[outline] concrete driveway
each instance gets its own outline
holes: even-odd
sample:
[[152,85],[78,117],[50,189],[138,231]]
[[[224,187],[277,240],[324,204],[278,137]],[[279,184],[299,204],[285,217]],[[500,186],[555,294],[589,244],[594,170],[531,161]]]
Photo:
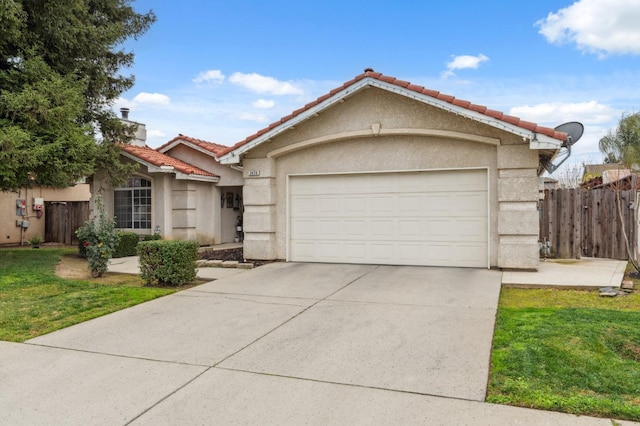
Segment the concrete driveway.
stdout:
[[593,419],[482,403],[486,390],[492,336],[501,276],[496,270],[284,263],[274,263],[200,286],[18,344],[0,342],[0,416],[5,424],[273,424],[378,424],[401,423],[472,424],[518,423],[553,424],[610,424],[606,419]]

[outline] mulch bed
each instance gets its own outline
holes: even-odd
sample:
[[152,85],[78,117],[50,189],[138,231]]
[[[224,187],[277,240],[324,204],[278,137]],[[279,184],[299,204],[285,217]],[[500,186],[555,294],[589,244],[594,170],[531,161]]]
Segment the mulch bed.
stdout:
[[243,252],[243,248],[235,248],[231,249],[218,250],[210,252],[200,253],[199,257],[202,260],[212,260],[235,261],[244,262]]
[[[233,261],[244,262],[243,249],[241,248],[236,248],[230,249],[217,250],[209,252],[200,253],[199,258],[202,260],[214,260]],[[246,260],[247,262],[251,262],[257,267],[273,261],[265,260]]]

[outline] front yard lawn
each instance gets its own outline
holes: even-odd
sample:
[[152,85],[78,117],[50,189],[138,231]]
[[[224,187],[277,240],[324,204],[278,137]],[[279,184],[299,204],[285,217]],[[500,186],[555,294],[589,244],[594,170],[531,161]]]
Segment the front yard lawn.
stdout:
[[497,403],[594,416],[640,421],[640,293],[614,298],[601,298],[597,292],[547,289],[524,289],[502,288],[493,345],[492,362],[487,401]]
[[4,249],[0,250],[0,340],[19,342],[131,306],[172,293],[176,289],[164,288],[144,287],[141,278],[135,275],[108,274],[104,279],[84,280],[66,279],[56,276],[55,267],[63,256],[75,256],[76,249]]

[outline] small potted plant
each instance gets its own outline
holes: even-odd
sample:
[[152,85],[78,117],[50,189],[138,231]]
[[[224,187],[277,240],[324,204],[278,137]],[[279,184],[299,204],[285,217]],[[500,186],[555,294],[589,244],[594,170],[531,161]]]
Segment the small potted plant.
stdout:
[[32,248],[39,248],[41,243],[43,242],[42,237],[38,234],[33,235],[28,241],[29,244],[31,244]]

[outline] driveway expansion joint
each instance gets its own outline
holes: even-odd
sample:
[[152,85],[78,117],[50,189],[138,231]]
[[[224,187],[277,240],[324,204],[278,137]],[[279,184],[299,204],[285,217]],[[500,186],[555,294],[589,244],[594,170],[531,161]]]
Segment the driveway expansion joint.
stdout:
[[28,342],[23,342],[22,344],[31,346],[47,348],[59,350],[105,356],[119,358],[162,363],[195,367],[199,367],[208,369],[212,366],[210,365],[189,363],[185,362],[174,361],[135,356],[127,355],[105,352],[93,351],[82,349],[72,348]]
[[331,299],[325,299],[326,302],[323,307],[332,307],[338,305],[328,305],[328,303],[332,302],[349,303],[365,305],[374,305],[391,306],[410,307],[433,308],[468,310],[473,309],[474,311],[481,310],[492,312],[496,311],[496,308],[479,307],[469,306],[448,306],[440,304],[420,304],[410,303],[388,302],[365,301],[361,300],[354,300],[333,298]]
[[125,426],[130,424],[134,422],[141,417],[178,392],[188,386],[203,375],[212,369],[214,367],[209,367],[204,370],[186,382],[166,394],[166,395],[150,405],[137,415],[135,416],[125,423]]
[[302,377],[284,375],[272,373],[259,372],[248,370],[239,369],[215,366],[211,369],[216,369],[249,374],[253,374],[270,377],[274,377],[320,383],[358,388],[363,389],[367,389],[398,393],[415,395],[432,397],[453,400],[480,403],[484,403],[484,400],[473,399],[446,395],[414,391],[376,386],[358,384],[332,381]]

